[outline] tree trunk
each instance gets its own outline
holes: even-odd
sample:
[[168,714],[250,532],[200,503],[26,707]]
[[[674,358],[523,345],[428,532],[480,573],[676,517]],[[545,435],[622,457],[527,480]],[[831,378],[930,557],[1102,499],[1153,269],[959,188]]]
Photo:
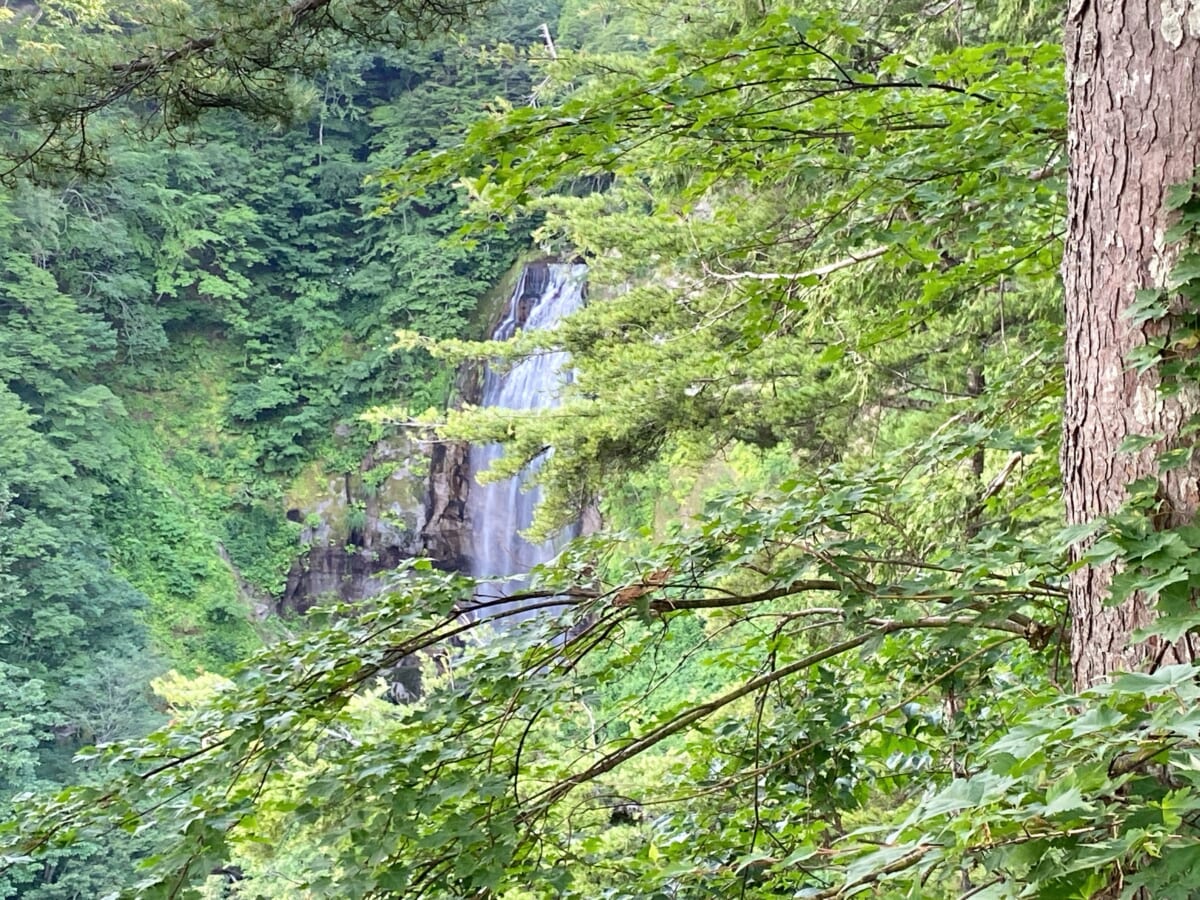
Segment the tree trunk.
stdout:
[[[1193,178],[1200,154],[1200,5],[1194,0],[1072,0],[1067,20],[1066,55],[1070,108],[1068,141],[1070,170],[1067,242],[1063,268],[1066,309],[1066,399],[1062,463],[1068,522],[1083,523],[1117,510],[1126,498],[1125,486],[1135,479],[1157,473],[1155,458],[1161,450],[1179,445],[1181,427],[1200,406],[1195,389],[1185,390],[1177,399],[1163,400],[1153,371],[1141,377],[1126,367],[1126,354],[1168,326],[1163,322],[1135,326],[1124,314],[1139,288],[1163,286],[1175,255],[1163,239],[1169,221],[1164,206],[1166,188]],[[1174,662],[1187,655],[1181,647],[1162,647],[1153,640],[1134,645],[1130,633],[1154,618],[1153,605],[1136,596],[1116,608],[1104,606],[1114,570],[1099,566],[1076,570],[1070,584],[1072,663],[1076,686],[1084,689],[1116,671],[1144,668],[1155,661]],[[1164,527],[1190,521],[1197,511],[1198,463],[1158,477]],[[1163,441],[1138,453],[1117,454],[1123,439],[1131,435],[1164,434]]]

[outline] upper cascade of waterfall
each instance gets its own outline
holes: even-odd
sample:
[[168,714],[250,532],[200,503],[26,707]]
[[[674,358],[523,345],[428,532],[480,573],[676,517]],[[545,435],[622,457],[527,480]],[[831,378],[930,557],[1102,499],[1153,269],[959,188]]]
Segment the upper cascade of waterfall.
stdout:
[[[526,266],[509,302],[504,315],[493,332],[493,339],[506,340],[517,332],[547,329],[583,305],[587,267],[581,264],[544,263]],[[523,359],[506,372],[485,371],[481,405],[516,409],[548,408],[558,404],[558,395],[562,385],[570,380],[566,354],[560,352],[537,355]]]
[[[471,524],[470,573],[476,577],[518,577],[554,557],[564,540],[574,536],[579,529],[569,529],[556,540],[532,545],[519,535],[531,525],[540,492],[523,488],[528,472],[487,486],[473,482],[467,504]],[[587,267],[581,264],[543,263],[526,266],[502,318],[493,333],[494,339],[507,339],[520,330],[546,330],[583,305]],[[485,371],[481,401],[484,406],[523,410],[550,408],[559,404],[562,386],[572,379],[568,354],[561,352],[536,354],[521,360],[506,371]],[[472,477],[485,470],[502,454],[500,444],[471,446],[469,460]]]

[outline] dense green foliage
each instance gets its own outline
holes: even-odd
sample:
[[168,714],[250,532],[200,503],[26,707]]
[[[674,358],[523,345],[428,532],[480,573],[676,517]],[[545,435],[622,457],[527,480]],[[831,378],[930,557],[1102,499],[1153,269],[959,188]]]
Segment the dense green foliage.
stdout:
[[[14,300],[12,334],[30,343],[12,380],[10,457],[22,539],[0,545],[11,583],[68,616],[93,613],[68,601],[126,577],[151,597],[151,633],[166,652],[189,627],[216,664],[245,650],[227,637],[244,624],[203,544],[221,539],[241,572],[273,591],[292,535],[279,516],[283,480],[316,457],[335,470],[356,465],[367,439],[352,415],[381,400],[401,419],[443,399],[449,360],[570,350],[575,373],[560,405],[535,416],[466,408],[439,422],[443,435],[505,443],[496,478],[541,457],[542,533],[598,503],[610,528],[575,541],[520,594],[497,600],[467,578],[414,562],[383,597],[313,615],[309,632],[265,650],[232,677],[160,682],[176,721],[147,738],[81,754],[107,778],[21,807],[11,853],[61,853],[118,825],[156,843],[145,866],[120,885],[129,896],[574,898],[1192,896],[1200,798],[1195,667],[1158,666],[1076,693],[1064,668],[1069,547],[1095,534],[1083,563],[1118,561],[1117,599],[1139,590],[1160,600],[1154,634],[1189,641],[1200,578],[1200,530],[1159,528],[1154,484],[1133,485],[1128,506],[1110,520],[1063,528],[1058,460],[1062,384],[1059,296],[1065,137],[1061,55],[1049,6],[1003,3],[993,16],[963,5],[865,4],[850,13],[813,4],[571,4],[527,10],[478,25],[492,47],[480,56],[461,40],[369,57],[337,50],[308,130],[275,135],[212,118],[204,142],[167,156],[129,146],[110,158],[121,185],[107,209],[85,187],[39,207],[64,251],[18,246],[6,257],[13,281],[54,315],[55,337]],[[544,249],[589,260],[591,304],[567,322],[498,346],[469,341],[469,312],[533,224]],[[93,645],[53,644],[0,661],[27,690],[28,709],[0,703],[12,787],[34,780],[69,652],[116,663],[99,621],[80,631]],[[1139,321],[1171,320],[1179,297],[1195,298],[1196,188],[1173,191],[1180,259],[1165,285],[1141,295]],[[88,547],[96,574],[56,599],[56,581],[24,579],[26,561],[60,572],[58,552],[100,508],[114,515]],[[1191,320],[1129,361],[1162,372],[1166,392],[1195,379]],[[397,697],[389,685],[401,663],[422,667],[422,697]],[[85,347],[113,355],[103,389],[77,363]],[[543,68],[509,46],[546,22]],[[165,192],[153,203],[131,176],[133,161]],[[473,223],[447,244],[462,221],[455,179],[472,202]],[[120,736],[79,712],[91,738]],[[478,100],[499,94],[491,116],[475,119]],[[398,167],[379,184],[360,181],[378,166]],[[1161,460],[1169,468],[1193,452],[1183,444]]]
[[[304,65],[316,84],[273,100],[258,89],[285,74],[266,68],[248,84],[213,75],[232,102],[210,104],[292,116],[297,126],[284,130],[221,111],[192,124],[187,145],[173,146],[198,97],[168,78],[164,107],[98,111],[84,132],[54,122],[72,104],[119,89],[83,72],[134,53],[146,38],[116,6],[86,10],[62,5],[37,18],[18,11],[0,30],[5,46],[33,68],[72,54],[80,68],[57,80],[6,69],[1,100],[58,92],[59,107],[5,107],[14,122],[29,113],[55,135],[32,165],[51,185],[19,184],[0,199],[0,334],[5,350],[0,391],[0,744],[9,752],[0,779],[0,799],[91,776],[70,758],[80,746],[140,736],[164,721],[147,681],[168,665],[222,670],[253,653],[278,627],[254,621],[271,607],[299,553],[299,525],[284,518],[294,476],[316,459],[332,472],[357,472],[380,432],[356,416],[382,400],[420,410],[445,403],[453,373],[423,352],[392,351],[391,332],[401,325],[442,337],[470,334],[476,299],[499,278],[522,246],[524,231],[471,248],[442,246],[458,223],[459,199],[449,188],[387,216],[375,216],[381,193],[364,179],[414,152],[451,140],[492,102],[519,101],[533,88],[528,65],[496,47],[538,39],[536,25],[553,13],[534,4],[497,12],[457,37],[443,34],[419,49],[376,46],[372,53],[332,41]],[[51,863],[14,869],[0,885],[0,897],[101,897],[127,880],[132,849],[106,840],[60,852]],[[172,133],[152,141],[122,132],[132,111],[154,132],[166,115]],[[6,133],[5,155],[18,166],[37,130]],[[185,22],[169,23],[167,11],[142,10],[180,37]],[[85,181],[76,172],[102,160],[107,177]],[[110,16],[124,23],[123,39],[98,24]],[[256,29],[256,12],[246,9],[239,28]],[[149,80],[136,87],[147,97],[159,89]]]
[[[297,122],[315,98],[310,78],[324,72],[345,47],[402,46],[414,38],[441,35],[481,5],[475,0],[421,0],[400,4],[369,0],[344,3],[316,0],[279,4],[264,0],[232,7],[202,0],[165,5],[118,1],[102,3],[63,0],[46,4],[17,4],[0,14],[2,49],[11,64],[6,66],[0,92],[7,128],[0,146],[0,177],[10,182],[22,177],[53,181],[68,173],[103,171],[111,160],[109,152],[131,134],[145,138],[165,135],[176,140],[213,110],[232,109],[264,121]],[[96,115],[112,108],[116,115]]]
[[[110,150],[110,178],[53,189],[23,188],[5,202],[5,230],[23,236],[24,245],[5,247],[9,367],[12,464],[4,469],[25,480],[6,489],[34,508],[57,508],[63,517],[85,516],[96,502],[120,568],[156,601],[160,612],[210,591],[214,598],[194,611],[211,618],[237,599],[210,545],[219,538],[254,585],[273,591],[290,561],[292,535],[283,519],[282,494],[288,479],[312,458],[340,456],[346,469],[356,468],[374,436],[354,417],[375,402],[400,400],[415,411],[445,403],[449,372],[424,354],[391,351],[391,332],[400,325],[445,338],[467,332],[477,298],[511,263],[522,233],[475,248],[442,247],[442,238],[457,227],[458,200],[451,191],[378,217],[379,192],[362,181],[381,167],[449,139],[495,97],[521,98],[531,87],[526,66],[482,50],[485,41],[521,40],[547,12],[531,7],[478,24],[478,32],[414,50],[375,56],[341,50],[321,82],[322,96],[303,129],[271,131],[231,117],[210,119],[188,147],[125,144]],[[245,655],[235,635],[208,632],[203,639],[235,645],[200,659],[212,663]],[[30,536],[27,555],[37,561],[51,554],[42,551]],[[279,547],[280,558],[264,566],[263,547]],[[34,580],[14,573],[15,589],[28,590]],[[106,551],[99,543],[91,552],[102,570]]]
[[[110,497],[132,478],[133,465],[116,427],[125,410],[113,392],[89,378],[89,368],[112,356],[116,343],[112,328],[99,316],[62,290],[38,262],[36,246],[22,239],[18,202],[6,197],[0,212],[5,237],[0,308],[0,336],[6,349],[0,392],[0,706],[0,740],[5,751],[0,776],[0,797],[79,775],[70,765],[71,752],[81,745],[138,736],[160,722],[149,706],[145,675],[155,667],[141,615],[147,598],[110,569],[107,546],[95,530]],[[85,893],[114,886],[104,866],[73,865],[70,890]],[[20,897],[72,896],[41,892],[34,887],[43,879],[30,871],[9,872],[0,883],[6,897],[21,886]],[[72,849],[68,855],[77,861],[113,858],[113,848],[92,844]],[[56,874],[59,862],[50,858],[41,871]]]

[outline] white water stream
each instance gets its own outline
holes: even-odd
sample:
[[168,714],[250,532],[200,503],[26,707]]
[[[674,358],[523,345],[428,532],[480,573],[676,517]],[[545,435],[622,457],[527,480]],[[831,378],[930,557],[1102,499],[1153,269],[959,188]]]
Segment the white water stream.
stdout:
[[[537,459],[522,474],[502,482],[480,485],[474,478],[502,454],[499,444],[471,446],[468,458],[472,481],[467,505],[472,537],[469,553],[470,575],[479,578],[500,578],[507,579],[482,591],[488,596],[499,596],[521,589],[524,574],[537,565],[551,560],[563,543],[576,535],[578,528],[567,529],[554,540],[532,545],[519,534],[530,526],[539,497],[538,489],[525,487],[526,476],[540,463]],[[553,263],[526,266],[493,337],[504,340],[520,330],[550,329],[565,316],[582,306],[587,267],[579,264]],[[571,380],[570,362],[566,352],[540,354],[524,359],[505,372],[485,371],[481,402],[483,406],[523,410],[550,408],[560,404],[560,389]]]

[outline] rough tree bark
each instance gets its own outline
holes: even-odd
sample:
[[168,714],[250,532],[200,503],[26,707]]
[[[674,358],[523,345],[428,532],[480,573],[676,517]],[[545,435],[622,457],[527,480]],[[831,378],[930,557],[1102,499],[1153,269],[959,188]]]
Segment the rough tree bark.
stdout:
[[[1125,499],[1125,486],[1137,478],[1157,473],[1155,456],[1164,449],[1178,445],[1181,425],[1200,407],[1195,389],[1164,403],[1153,372],[1142,377],[1126,368],[1125,355],[1165,325],[1136,326],[1124,315],[1138,288],[1163,285],[1173,257],[1163,238],[1169,221],[1163,207],[1167,188],[1193,177],[1200,155],[1200,0],[1072,0],[1067,19],[1066,54],[1070,108],[1068,145],[1070,158],[1068,231],[1063,270],[1066,302],[1066,394],[1063,471],[1068,521],[1079,524],[1115,511]],[[1176,661],[1187,655],[1185,647],[1161,647],[1152,640],[1135,645],[1130,634],[1153,618],[1153,607],[1138,596],[1115,608],[1104,606],[1113,570],[1099,566],[1077,570],[1070,583],[1072,662],[1076,686],[1086,688],[1114,672]],[[1158,477],[1164,526],[1188,521],[1197,513],[1199,463]],[[1158,445],[1135,454],[1116,452],[1130,434],[1166,436]]]

